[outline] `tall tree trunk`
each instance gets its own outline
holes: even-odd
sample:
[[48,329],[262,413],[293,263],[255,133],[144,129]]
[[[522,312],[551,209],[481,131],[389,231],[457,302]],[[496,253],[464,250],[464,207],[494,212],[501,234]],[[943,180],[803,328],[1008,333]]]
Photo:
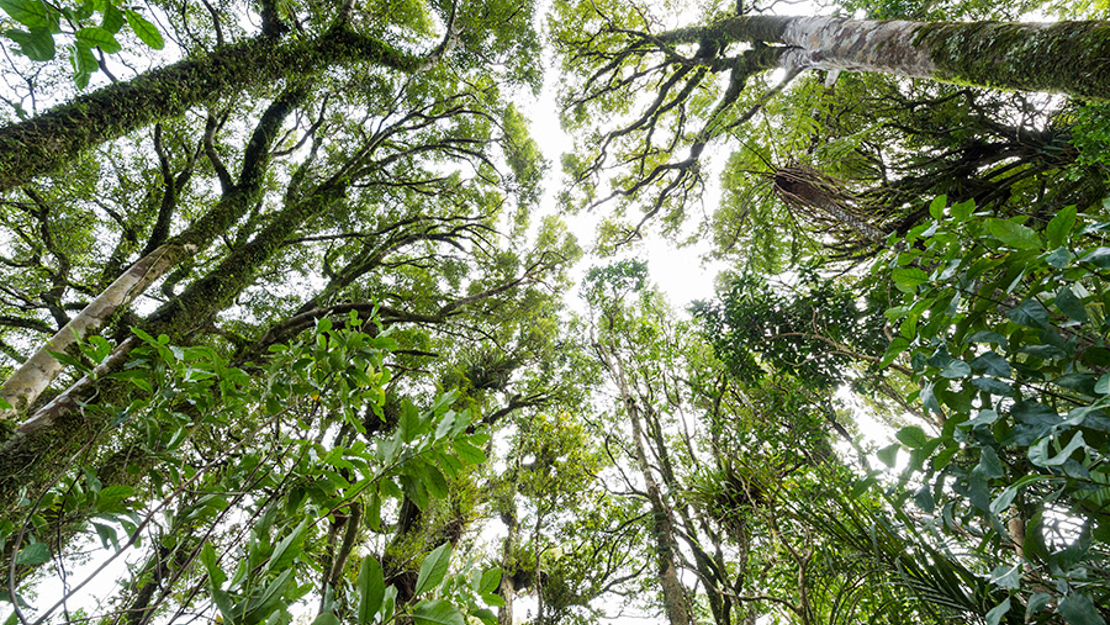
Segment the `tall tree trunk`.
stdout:
[[750,41],[783,44],[778,62],[782,68],[876,72],[1013,90],[1058,92],[1082,98],[1110,100],[1110,22],[1009,23],[991,22],[961,23],[933,23],[902,21],[871,21],[826,17],[770,16],[732,16],[705,26],[685,28],[663,33],[657,39],[667,43],[735,42]]
[[657,556],[657,574],[663,594],[664,609],[670,625],[688,625],[692,623],[687,595],[678,576],[678,547],[675,535],[674,521],[662,491],[652,472],[644,444],[645,435],[639,408],[629,386],[623,363],[615,350],[600,347],[600,352],[615,379],[632,428],[633,447],[636,465],[643,478],[652,510],[651,533]]

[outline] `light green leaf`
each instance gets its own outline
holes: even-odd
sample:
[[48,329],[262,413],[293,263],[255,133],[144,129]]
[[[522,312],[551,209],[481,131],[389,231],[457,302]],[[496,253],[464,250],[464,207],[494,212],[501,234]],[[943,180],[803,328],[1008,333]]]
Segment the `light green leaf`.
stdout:
[[300,554],[302,545],[306,535],[308,526],[308,519],[304,519],[297,527],[276,546],[267,563],[265,570],[280,571],[287,569]]
[[930,203],[929,210],[930,216],[934,219],[940,221],[943,217],[944,210],[947,204],[947,200],[946,196],[942,195],[937,197]]
[[414,594],[418,595],[438,586],[444,580],[451,556],[451,543],[444,543],[427,555],[422,564],[414,590]]
[[154,49],[159,50],[163,49],[165,44],[162,36],[157,27],[133,10],[127,10],[125,13],[127,21],[134,33],[147,45]]
[[487,460],[486,455],[483,450],[473,445],[469,442],[463,439],[455,439],[453,444],[456,454],[460,459],[469,464],[479,464],[483,463]]
[[413,617],[416,625],[467,625],[464,616],[455,606],[443,600],[424,601],[416,605],[413,611]]
[[894,467],[896,463],[896,457],[901,445],[896,444],[892,444],[877,451],[876,454],[880,461],[889,467]]
[[892,277],[895,283],[896,287],[905,292],[913,292],[916,287],[929,281],[928,275],[922,269],[915,267],[899,267],[892,270]]
[[1042,243],[1036,232],[1027,227],[1008,220],[991,218],[987,222],[989,233],[1007,246],[1017,249],[1036,249],[1041,247]]
[[896,437],[902,444],[911,449],[916,449],[924,447],[929,441],[929,437],[925,433],[922,428],[915,426],[909,426],[900,430],[896,433]]
[[490,593],[498,588],[502,575],[502,570],[498,568],[494,568],[484,572],[481,578],[478,589],[479,593]]
[[85,27],[76,31],[75,36],[80,41],[91,48],[98,47],[105,53],[110,54],[121,51],[121,46],[111,32],[99,27]]
[[1073,205],[1063,209],[1053,217],[1047,225],[1045,230],[1050,248],[1057,248],[1063,245],[1067,236],[1074,226],[1077,216],[1077,208]]
[[321,613],[312,621],[311,625],[343,625],[339,619],[334,613],[329,610]]
[[998,625],[1004,615],[1010,610],[1011,604],[1010,599],[1007,598],[986,614],[985,619],[987,625]]

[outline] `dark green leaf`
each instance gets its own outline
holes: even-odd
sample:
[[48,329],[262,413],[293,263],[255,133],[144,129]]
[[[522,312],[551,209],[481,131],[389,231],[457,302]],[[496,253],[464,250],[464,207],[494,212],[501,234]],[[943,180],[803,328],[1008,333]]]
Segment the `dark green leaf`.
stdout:
[[374,558],[368,555],[363,559],[357,579],[359,600],[358,607],[358,621],[360,625],[367,625],[376,622],[376,615],[381,607],[385,592],[384,575],[380,563]]
[[40,0],[0,0],[0,7],[13,19],[29,29],[36,29],[40,28],[49,29],[53,22],[50,10],[45,3]]
[[15,562],[20,565],[38,565],[47,562],[51,559],[51,553],[49,548],[46,543],[36,542],[27,545],[20,549],[19,553],[16,557]]
[[34,61],[48,61],[54,58],[56,51],[53,36],[47,28],[33,28],[28,32],[17,30],[9,30],[5,32],[6,36],[19,45],[19,53]]
[[1079,592],[1072,592],[1057,606],[1057,611],[1069,625],[1105,625],[1105,621],[1089,596]]
[[995,332],[983,330],[985,331],[977,331],[967,338],[968,342],[979,343],[994,343],[1004,347],[1008,347],[1008,339],[1003,335]]
[[1005,315],[1018,324],[1028,327],[1039,329],[1048,327],[1049,319],[1049,312],[1036,298],[1028,298],[1022,302],[1019,306],[1008,311]]
[[999,478],[1004,476],[1004,469],[998,456],[992,447],[982,447],[980,454],[980,461],[973,471],[977,472],[987,478]]

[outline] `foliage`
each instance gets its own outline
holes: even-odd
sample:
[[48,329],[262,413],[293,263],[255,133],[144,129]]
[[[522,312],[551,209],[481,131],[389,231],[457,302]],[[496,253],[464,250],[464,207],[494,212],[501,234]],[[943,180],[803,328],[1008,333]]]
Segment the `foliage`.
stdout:
[[1048,622],[1056,613],[1070,624],[1102,623],[1109,589],[1106,567],[1110,484],[1105,454],[1110,423],[1104,410],[1108,388],[1104,275],[1107,224],[1086,218],[1073,208],[1062,210],[1042,230],[977,212],[970,202],[949,205],[939,197],[930,207],[933,220],[908,233],[905,249],[891,256],[889,272],[902,300],[886,314],[899,331],[884,360],[907,357],[921,386],[919,396],[926,408],[940,418],[941,432],[933,437],[915,426],[901,430],[897,437],[909,455],[902,479],[920,484],[913,497],[938,531],[957,537],[972,535],[977,542],[978,569],[1006,594],[992,617],[1024,611],[1034,622]]
[[91,75],[99,69],[94,50],[101,54],[119,53],[124,47],[117,38],[125,35],[121,31],[126,24],[132,35],[148,47],[159,50],[165,46],[165,41],[157,26],[133,7],[109,0],[84,0],[79,3],[56,3],[39,0],[4,0],[0,6],[8,16],[22,27],[7,29],[2,35],[17,45],[15,51],[33,61],[50,61],[56,56],[59,36],[69,49],[69,59],[77,86],[83,90],[88,84]]

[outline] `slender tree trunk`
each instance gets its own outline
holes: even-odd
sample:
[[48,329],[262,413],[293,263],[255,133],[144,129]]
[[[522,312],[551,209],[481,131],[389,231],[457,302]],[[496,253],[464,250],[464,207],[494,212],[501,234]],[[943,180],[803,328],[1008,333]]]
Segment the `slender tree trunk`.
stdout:
[[670,625],[688,625],[692,623],[686,592],[678,576],[678,548],[672,516],[661,489],[652,472],[645,449],[641,414],[630,389],[623,363],[615,352],[602,347],[600,351],[614,377],[632,427],[633,447],[636,465],[644,480],[652,510],[652,521],[651,532],[657,555],[657,574],[663,594],[664,609]]
[[1012,90],[1058,92],[1082,98],[1110,100],[1110,22],[1009,23],[991,22],[959,23],[933,23],[902,21],[868,21],[829,17],[765,16],[732,16],[704,26],[686,28],[664,33],[657,38],[666,43],[680,43],[761,41],[783,45],[779,62],[782,68],[876,72]]
[[181,260],[197,250],[194,245],[173,245],[167,244],[160,247],[135,263],[87,306],[40,349],[24,362],[0,388],[0,396],[12,405],[12,409],[0,413],[0,420],[7,420],[27,409],[65,367],[50,352],[65,352],[80,338],[86,337],[100,328],[114,312],[130,303],[152,283]]

